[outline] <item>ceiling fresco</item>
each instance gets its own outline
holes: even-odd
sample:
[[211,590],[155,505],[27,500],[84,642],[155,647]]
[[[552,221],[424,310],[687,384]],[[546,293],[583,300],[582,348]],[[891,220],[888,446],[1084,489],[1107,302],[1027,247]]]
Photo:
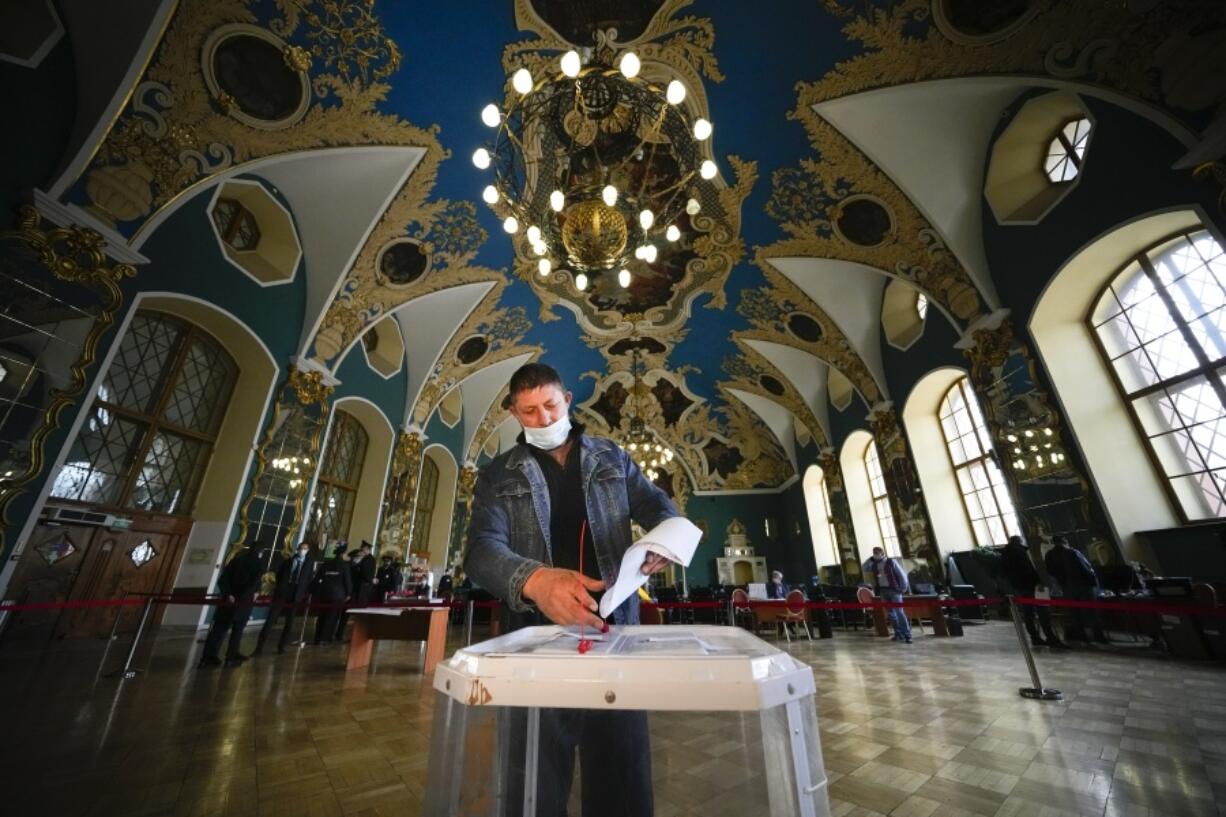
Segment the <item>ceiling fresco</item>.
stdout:
[[[952,208],[937,184],[905,161],[905,128],[869,133],[863,124],[900,111],[930,109],[923,94],[995,77],[989,92],[977,85],[986,124],[1005,102],[1035,87],[1066,87],[1147,112],[1193,149],[1226,95],[1226,83],[1203,55],[1221,51],[1226,10],[1197,0],[1065,3],[1054,0],[785,0],[759,5],[708,0],[462,0],[440,5],[337,0],[183,0],[101,145],[55,187],[65,204],[84,210],[136,250],[181,203],[232,176],[261,177],[284,196],[303,238],[309,298],[300,356],[331,371],[379,320],[395,314],[410,351],[409,420],[421,428],[455,385],[464,393],[468,459],[496,451],[510,424],[504,403],[506,374],[523,360],[539,359],[558,367],[575,393],[579,414],[599,433],[623,435],[636,412],[678,456],[666,479],[685,481],[685,491],[776,490],[796,477],[797,447],[829,445],[827,375],[846,377],[861,401],[861,415],[888,398],[880,371],[880,291],[887,279],[903,280],[930,299],[929,317],[965,332],[1000,306],[981,257],[981,176]],[[467,158],[489,137],[479,113],[489,102],[504,103],[515,68],[540,69],[574,47],[637,52],[645,75],[684,82],[690,109],[715,125],[701,149],[720,174],[696,187],[702,212],[678,221],[682,237],[636,267],[629,288],[608,275],[581,292],[563,269],[541,277],[527,240],[503,232],[499,212],[479,202],[485,179]],[[677,170],[652,158],[640,171],[666,179]],[[434,296],[445,309],[415,308]],[[840,276],[857,282],[838,297]]]

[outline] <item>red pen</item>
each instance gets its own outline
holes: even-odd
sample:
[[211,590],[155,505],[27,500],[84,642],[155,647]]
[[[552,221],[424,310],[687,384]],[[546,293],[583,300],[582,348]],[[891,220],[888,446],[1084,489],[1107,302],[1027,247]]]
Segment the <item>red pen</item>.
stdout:
[[[582,655],[587,653],[593,647],[593,642],[584,637],[585,631],[584,623],[579,625],[579,632],[578,653]],[[579,572],[581,576],[585,575],[583,565],[585,535],[587,530],[587,519],[582,522],[579,544]],[[604,624],[604,630],[607,631],[607,624]]]

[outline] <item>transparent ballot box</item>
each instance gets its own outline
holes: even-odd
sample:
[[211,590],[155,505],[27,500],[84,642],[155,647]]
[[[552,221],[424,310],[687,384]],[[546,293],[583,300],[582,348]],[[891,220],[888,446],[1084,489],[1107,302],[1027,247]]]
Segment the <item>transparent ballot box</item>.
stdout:
[[739,627],[674,625],[612,627],[580,655],[574,628],[538,627],[524,629],[463,649],[436,668],[434,725],[423,813],[428,817],[620,817],[754,815],[774,817],[826,817],[830,814],[817,728],[812,669]]

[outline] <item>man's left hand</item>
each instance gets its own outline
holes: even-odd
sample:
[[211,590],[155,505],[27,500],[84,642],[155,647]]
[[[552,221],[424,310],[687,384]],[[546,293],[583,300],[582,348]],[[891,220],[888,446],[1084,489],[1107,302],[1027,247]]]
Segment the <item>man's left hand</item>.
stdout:
[[641,569],[642,573],[649,575],[662,571],[668,565],[670,560],[660,554],[654,553],[649,553],[643,564]]

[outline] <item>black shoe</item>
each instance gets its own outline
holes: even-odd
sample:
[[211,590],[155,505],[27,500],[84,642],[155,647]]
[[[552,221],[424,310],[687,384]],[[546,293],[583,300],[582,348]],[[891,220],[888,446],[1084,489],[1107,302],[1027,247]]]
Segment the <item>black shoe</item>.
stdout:
[[222,666],[222,662],[219,658],[212,656],[203,656],[198,663],[198,668]]
[[262,645],[258,645],[255,650],[251,653],[251,657],[258,656],[262,655],[264,650]]
[[1046,643],[1046,645],[1054,649],[1069,649],[1068,645],[1058,639],[1053,638],[1049,638]]
[[237,653],[236,655],[227,657],[225,661],[225,666],[237,666],[246,661],[248,657]]
[[1033,647],[1047,646],[1048,642],[1041,638],[1037,637],[1031,637],[1031,643]]
[[284,645],[278,645],[277,649],[277,653],[279,654],[283,654],[286,650],[286,646]]

